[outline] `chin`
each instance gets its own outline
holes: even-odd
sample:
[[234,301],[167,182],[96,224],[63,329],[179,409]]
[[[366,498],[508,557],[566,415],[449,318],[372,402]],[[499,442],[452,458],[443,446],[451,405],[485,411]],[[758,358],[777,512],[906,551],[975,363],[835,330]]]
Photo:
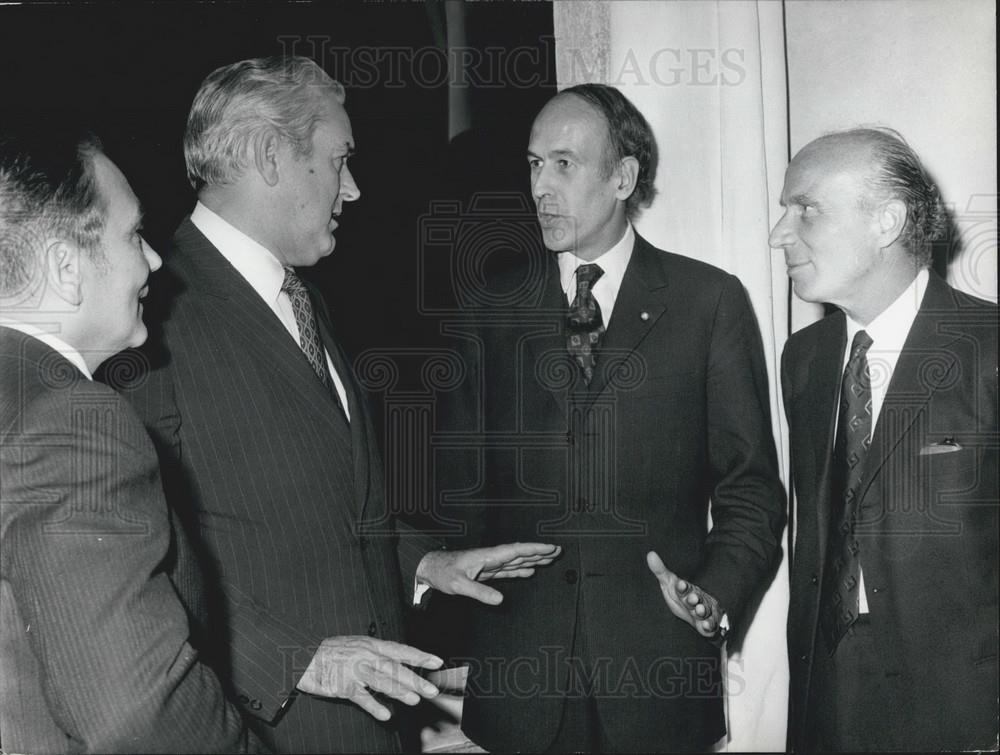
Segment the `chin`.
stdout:
[[568,251],[572,250],[574,246],[572,237],[565,229],[559,228],[554,228],[550,229],[543,229],[542,235],[545,246],[552,251],[559,252]]
[[144,324],[135,329],[126,347],[127,348],[137,348],[143,345],[146,341],[148,337],[148,332]]

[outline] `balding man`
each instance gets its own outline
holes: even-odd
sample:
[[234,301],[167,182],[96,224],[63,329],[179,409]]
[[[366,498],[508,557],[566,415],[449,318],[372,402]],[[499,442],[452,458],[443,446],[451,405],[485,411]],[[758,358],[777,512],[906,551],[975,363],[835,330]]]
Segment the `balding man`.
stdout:
[[788,633],[792,683],[790,741],[795,750],[959,750],[997,747],[998,458],[997,367],[997,310],[993,305],[954,290],[930,270],[931,242],[942,235],[944,217],[938,193],[913,150],[894,131],[858,129],[821,137],[800,150],[787,170],[781,199],[786,212],[771,232],[770,245],[782,249],[794,290],[803,300],[833,304],[839,311],[791,336],[783,353],[782,382],[790,431],[798,520],[792,563]]
[[113,354],[147,340],[142,314],[149,274],[161,261],[140,235],[141,211],[129,184],[92,135],[35,129],[29,134],[0,134],[0,667],[0,743],[5,752],[233,752],[249,746],[239,712],[224,699],[222,685],[191,645],[188,617],[166,572],[173,560],[170,527],[153,445],[136,413],[112,388],[92,380],[92,372]]
[[478,317],[465,409],[469,428],[486,434],[483,455],[458,452],[469,463],[468,478],[458,483],[468,500],[451,510],[467,518],[470,545],[543,537],[563,546],[562,560],[530,582],[508,584],[501,607],[470,605],[469,672],[462,726],[472,740],[491,751],[574,752],[696,751],[709,749],[725,732],[719,646],[730,626],[741,626],[750,597],[776,560],[784,506],[770,424],[766,371],[754,316],[740,281],[715,267],[654,248],[635,231],[631,222],[653,197],[656,160],[652,130],[637,108],[614,87],[590,84],[568,88],[551,99],[535,118],[527,145],[527,170],[546,252],[537,258],[521,252],[515,265],[492,278],[480,300],[492,305]]

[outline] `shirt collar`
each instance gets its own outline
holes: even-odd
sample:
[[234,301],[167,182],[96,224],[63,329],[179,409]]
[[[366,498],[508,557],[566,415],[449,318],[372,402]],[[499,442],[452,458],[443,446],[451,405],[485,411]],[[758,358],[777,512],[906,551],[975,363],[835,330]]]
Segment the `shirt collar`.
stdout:
[[[623,236],[614,246],[594,260],[591,264],[598,264],[603,271],[603,275],[594,286],[600,285],[612,293],[612,302],[616,297],[632,254],[635,241],[635,233],[632,224],[628,222]],[[562,289],[570,302],[576,295],[576,287],[575,274],[578,267],[587,263],[570,252],[562,252],[557,255]]]
[[77,367],[88,380],[94,380],[91,372],[79,351],[53,333],[44,331],[33,325],[6,317],[0,317],[0,326],[6,327],[17,330],[42,342],[57,352]]
[[873,342],[872,348],[880,352],[897,352],[902,350],[903,345],[919,309],[929,281],[929,272],[925,267],[917,275],[908,287],[884,310],[865,327],[848,316],[847,321],[847,350],[849,351],[855,334],[864,329]]
[[199,201],[192,212],[190,220],[232,265],[261,297],[268,302],[273,302],[278,299],[284,280],[284,268],[272,252],[242,232]]

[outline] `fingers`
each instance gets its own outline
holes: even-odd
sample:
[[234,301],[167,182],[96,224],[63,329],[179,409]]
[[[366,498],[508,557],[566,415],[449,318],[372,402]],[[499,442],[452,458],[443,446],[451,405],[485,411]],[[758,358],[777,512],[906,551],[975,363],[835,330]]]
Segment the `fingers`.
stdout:
[[480,559],[482,564],[481,572],[494,572],[502,570],[515,569],[525,566],[538,566],[550,564],[561,552],[561,546],[539,543],[510,543],[492,547],[475,549],[469,553]]
[[410,666],[428,669],[439,669],[443,664],[443,660],[439,657],[414,647],[393,641],[371,638],[367,638],[372,646],[372,650],[383,656],[406,664]]
[[379,721],[388,721],[391,717],[391,711],[383,705],[376,701],[374,697],[364,688],[359,685],[346,698],[363,709]]
[[502,570],[492,572],[484,572],[481,578],[492,579],[524,578],[531,577],[535,572],[535,568],[520,568],[516,569]]
[[359,680],[369,688],[412,706],[418,704],[421,697],[430,699],[438,695],[439,691],[436,686],[400,664],[383,657],[375,659],[372,663],[362,664],[359,668]]
[[703,591],[688,581],[681,578],[668,569],[655,551],[650,551],[647,555],[647,564],[650,570],[657,578],[667,606],[676,617],[686,622],[702,635],[706,637],[713,637],[717,629],[717,620],[714,614],[714,605]]

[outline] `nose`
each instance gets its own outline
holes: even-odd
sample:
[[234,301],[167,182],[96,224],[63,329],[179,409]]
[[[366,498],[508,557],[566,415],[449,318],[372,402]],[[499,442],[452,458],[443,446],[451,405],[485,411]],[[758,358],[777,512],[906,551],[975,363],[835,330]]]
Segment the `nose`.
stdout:
[[548,174],[544,165],[532,169],[531,178],[531,192],[537,201],[551,194],[551,190],[549,184]]
[[790,245],[793,242],[794,236],[791,217],[787,209],[771,230],[768,239],[769,246],[775,249],[783,248]]
[[344,163],[340,175],[340,199],[347,202],[354,201],[360,198],[361,193],[348,166]]
[[154,249],[143,239],[142,244],[143,253],[147,263],[150,272],[154,272],[162,266],[162,259]]

